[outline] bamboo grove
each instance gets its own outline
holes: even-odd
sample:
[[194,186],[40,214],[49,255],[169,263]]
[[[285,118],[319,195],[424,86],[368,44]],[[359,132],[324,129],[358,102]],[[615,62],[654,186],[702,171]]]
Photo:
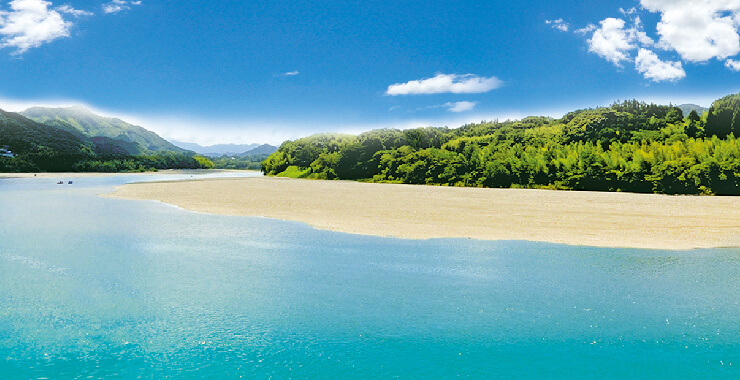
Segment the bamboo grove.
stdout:
[[695,110],[684,116],[680,108],[633,101],[616,102],[608,107],[573,111],[561,118],[531,117],[516,121],[493,121],[466,125],[456,129],[440,128],[425,128],[406,130],[380,129],[356,136],[321,134],[286,142],[261,164],[265,174],[322,179],[344,179],[399,183],[508,188],[515,187],[610,191],[648,192],[671,194],[740,194],[740,140],[734,136],[740,135],[740,93],[716,100],[710,109],[700,116]]

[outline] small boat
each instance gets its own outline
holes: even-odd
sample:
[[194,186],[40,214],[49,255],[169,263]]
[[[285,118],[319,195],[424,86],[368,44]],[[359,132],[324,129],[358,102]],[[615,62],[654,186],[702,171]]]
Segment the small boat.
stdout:
[[73,181],[68,181],[68,184],[73,184]]
[[62,181],[60,181],[56,184],[64,184],[64,182]]

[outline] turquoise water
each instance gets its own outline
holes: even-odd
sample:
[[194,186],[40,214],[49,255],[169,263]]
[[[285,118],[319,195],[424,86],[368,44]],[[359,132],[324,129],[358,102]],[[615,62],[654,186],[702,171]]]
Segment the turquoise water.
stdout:
[[740,250],[656,251],[594,248],[523,242],[487,242],[459,239],[420,241],[367,237],[315,230],[302,224],[258,218],[225,217],[189,212],[156,202],[117,200],[95,196],[127,181],[160,179],[156,177],[76,178],[74,185],[55,185],[55,179],[0,179],[0,377],[7,379],[137,378],[176,379],[295,378],[299,379],[464,378],[740,378]]

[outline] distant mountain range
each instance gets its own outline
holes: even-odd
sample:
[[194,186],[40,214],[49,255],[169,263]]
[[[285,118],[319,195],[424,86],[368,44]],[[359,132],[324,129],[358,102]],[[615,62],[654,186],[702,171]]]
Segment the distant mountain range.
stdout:
[[87,138],[98,144],[107,145],[130,155],[143,155],[167,151],[179,153],[185,153],[189,149],[183,149],[174,145],[153,132],[139,126],[133,125],[119,119],[99,116],[80,106],[61,108],[53,108],[33,107],[19,113],[36,122],[58,128],[69,132],[81,138]]
[[266,144],[261,145],[257,144],[219,144],[207,146],[203,146],[198,144],[178,141],[173,140],[172,143],[178,147],[190,150],[202,155],[210,157],[233,156],[241,156],[263,154],[271,154],[277,150],[277,147]]
[[684,116],[687,116],[692,110],[696,111],[698,115],[702,115],[705,112],[709,110],[710,109],[694,104],[682,104],[677,106],[675,106],[681,109]]
[[19,113],[0,111],[0,147],[14,153],[0,157],[0,172],[15,171],[130,171],[172,168],[190,168],[213,167],[213,162],[196,154],[219,158],[225,155],[234,158],[224,161],[236,168],[236,164],[249,163],[256,167],[265,158],[278,148],[267,144],[226,144],[204,147],[197,144],[179,142],[175,145],[149,130],[126,122],[120,119],[97,115],[83,107],[75,106],[62,108],[33,107]]
[[246,156],[267,155],[269,155],[277,151],[278,147],[267,144],[264,144],[245,152],[239,155],[244,157]]

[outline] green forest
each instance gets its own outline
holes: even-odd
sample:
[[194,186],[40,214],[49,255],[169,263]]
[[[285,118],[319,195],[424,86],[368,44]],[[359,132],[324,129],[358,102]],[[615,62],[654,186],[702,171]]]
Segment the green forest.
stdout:
[[20,114],[0,110],[0,147],[14,152],[14,157],[0,157],[0,172],[132,172],[151,171],[161,169],[187,169],[212,168],[213,164],[209,159],[181,149],[169,150],[167,146],[156,150],[142,148],[140,143],[132,140],[125,135],[115,138],[100,136],[90,136],[73,128],[36,122]]
[[648,104],[634,100],[617,102],[607,107],[573,111],[558,119],[547,117],[530,117],[514,121],[486,121],[457,128],[381,129],[357,135],[321,134],[283,143],[278,150],[262,162],[262,171],[268,175],[323,179],[341,179],[396,183],[508,188],[515,187],[675,194],[740,195],[740,130],[740,93],[716,100],[709,110],[700,114],[693,110],[686,115],[678,106]]

